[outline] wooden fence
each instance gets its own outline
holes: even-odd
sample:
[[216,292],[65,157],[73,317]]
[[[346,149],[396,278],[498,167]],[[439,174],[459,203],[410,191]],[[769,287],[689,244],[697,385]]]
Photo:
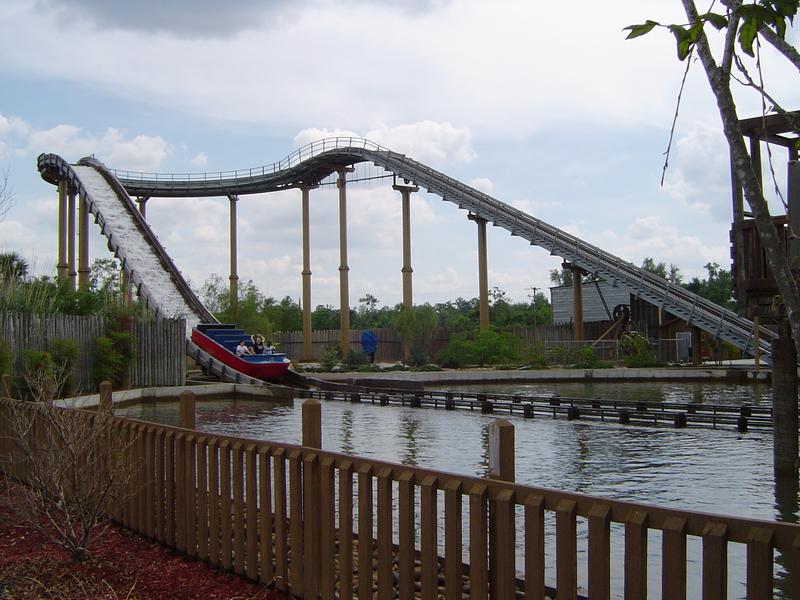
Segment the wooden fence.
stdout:
[[[514,327],[507,330],[511,334],[520,339],[523,345],[542,344],[547,341],[552,342],[567,342],[573,339],[571,323],[560,325],[543,325],[535,327]],[[371,330],[379,337],[375,360],[379,362],[398,362],[403,360],[403,346],[401,338],[394,328],[375,328]],[[312,357],[318,361],[327,346],[340,347],[340,330],[319,330],[312,332]],[[279,333],[280,350],[290,357],[300,357],[302,353],[302,331],[293,331]],[[433,360],[448,345],[453,331],[439,327],[434,334],[431,345],[431,356]],[[610,321],[584,323],[584,340],[597,340],[611,325]],[[355,351],[361,351],[360,338],[363,330],[350,330],[350,348]]]
[[[746,581],[747,599],[772,598],[775,551],[782,553],[782,563],[797,574],[800,561],[800,526],[651,506],[425,469],[320,450],[319,402],[310,399],[303,407],[303,446],[238,438],[120,418],[116,420],[117,434],[131,443],[124,446],[136,471],[127,501],[111,507],[111,516],[128,528],[208,563],[264,583],[275,580],[280,588],[304,599],[440,598],[461,600],[465,592],[472,600],[521,598],[542,600],[546,597],[609,599],[613,591],[629,600],[646,598],[654,576],[663,598],[678,599],[701,597],[707,600],[727,598],[729,547],[747,558],[731,573],[737,581]],[[500,434],[490,461],[499,477],[513,478],[513,434],[509,459],[509,423],[495,423]],[[7,461],[15,456],[13,444],[6,435],[0,438],[0,465],[13,476],[25,481],[26,465]],[[0,420],[9,418],[10,411],[27,408],[16,401],[0,399]],[[800,597],[800,580],[793,580],[786,597]],[[622,583],[612,577],[612,565],[620,568]]]
[[[75,380],[79,390],[88,390],[94,387],[92,380],[92,357],[95,340],[104,335],[106,330],[103,318],[98,316],[52,315],[26,314],[0,311],[0,338],[8,344],[15,365],[19,367],[23,350],[28,349],[46,351],[52,339],[68,339],[78,341],[79,354],[75,372]],[[135,387],[184,385],[185,379],[185,351],[186,337],[185,322],[181,319],[137,319],[133,320],[134,360],[131,371],[131,384]]]

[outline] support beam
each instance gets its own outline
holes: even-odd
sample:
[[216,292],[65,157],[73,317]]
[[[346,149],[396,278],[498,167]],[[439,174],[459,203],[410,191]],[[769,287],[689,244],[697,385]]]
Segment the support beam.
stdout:
[[338,176],[337,185],[339,192],[339,216],[340,248],[340,264],[339,268],[340,276],[340,351],[343,359],[347,358],[350,348],[349,338],[350,334],[349,303],[349,268],[347,262],[347,221],[346,198],[346,172],[352,172],[353,167],[338,169]]
[[583,341],[583,310],[582,287],[582,276],[584,272],[582,269],[572,266],[571,269],[572,274],[573,296],[573,322],[572,326],[573,332],[573,341]]
[[481,330],[487,329],[489,325],[488,300],[488,266],[487,251],[486,228],[486,220],[474,214],[470,214],[468,218],[476,222],[478,235],[478,259],[479,281],[479,325]]
[[78,290],[88,290],[89,286],[90,267],[89,264],[89,213],[87,200],[82,193],[79,197],[79,213],[78,228],[79,238],[78,267]]
[[75,290],[77,286],[76,255],[76,246],[75,242],[77,233],[76,230],[76,198],[77,190],[73,189],[69,189],[68,194],[67,217],[67,246],[68,266],[67,270],[68,284],[71,290]]
[[230,283],[229,290],[229,300],[232,313],[236,316],[238,305],[238,284],[237,261],[237,208],[238,196],[234,195],[228,195],[230,210],[230,274],[229,279]]
[[702,360],[701,348],[702,342],[702,332],[699,327],[691,326],[691,339],[692,361],[693,365],[698,366],[701,364]]
[[146,204],[150,197],[148,196],[143,196],[141,197],[137,197],[136,201],[138,205],[139,211],[143,218],[146,218]]
[[401,192],[402,200],[402,228],[403,250],[403,265],[401,270],[402,276],[403,306],[409,308],[413,308],[412,277],[413,270],[411,264],[411,238],[410,215],[410,193],[419,191],[419,187],[411,185],[402,185],[394,184],[393,189]]
[[66,179],[60,179],[58,185],[58,212],[57,235],[57,275],[59,281],[65,281],[68,275],[67,252],[67,185],[68,183]]
[[310,266],[310,214],[309,191],[318,186],[305,185],[301,187],[302,197],[302,258],[303,262],[302,277],[302,339],[301,360],[308,361],[313,360],[312,327],[311,282],[312,272]]

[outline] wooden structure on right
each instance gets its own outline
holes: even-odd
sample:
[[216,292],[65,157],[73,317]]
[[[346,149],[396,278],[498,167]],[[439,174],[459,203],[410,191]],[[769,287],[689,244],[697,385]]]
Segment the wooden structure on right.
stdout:
[[[734,294],[740,315],[765,320],[774,320],[777,316],[774,306],[778,291],[772,274],[768,266],[751,213],[745,210],[742,188],[735,175],[731,161],[733,220],[730,235]],[[787,149],[788,154],[787,183],[784,199],[788,208],[786,214],[774,216],[773,221],[786,250],[794,260],[790,262],[794,269],[800,267],[796,262],[800,255],[800,239],[790,235],[791,229],[800,237],[800,164],[798,160],[798,150],[800,139],[790,122],[790,118],[800,123],[800,111],[793,111],[787,115],[779,114],[756,117],[740,121],[743,135],[749,139],[750,155],[757,175],[763,180],[762,142]]]

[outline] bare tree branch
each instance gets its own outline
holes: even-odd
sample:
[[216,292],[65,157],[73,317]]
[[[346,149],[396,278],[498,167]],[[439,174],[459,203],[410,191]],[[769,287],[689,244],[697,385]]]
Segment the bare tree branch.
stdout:
[[800,71],[800,54],[797,49],[782,38],[773,30],[766,25],[762,25],[759,29],[761,36],[768,42]]
[[10,174],[10,169],[5,167],[0,173],[0,221],[3,220],[12,207],[14,202],[14,193],[9,184]]

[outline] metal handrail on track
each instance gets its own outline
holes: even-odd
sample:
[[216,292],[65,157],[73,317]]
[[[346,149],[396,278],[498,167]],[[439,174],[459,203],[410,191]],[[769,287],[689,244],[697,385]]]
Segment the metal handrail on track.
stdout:
[[[333,137],[310,143],[271,165],[243,170],[184,175],[112,171],[124,186],[139,189],[144,184],[152,195],[176,195],[176,184],[182,195],[208,193],[208,184],[215,184],[217,190],[228,184],[241,187],[250,193],[303,184],[308,173],[324,164],[335,165],[347,160],[352,164],[369,161],[402,178],[407,179],[463,209],[561,257],[595,276],[626,287],[635,295],[740,348],[746,353],[752,353],[754,336],[753,323],[731,311],[719,306],[572,235],[402,154],[390,150],[363,138],[347,137]],[[771,355],[771,342],[778,337],[774,331],[762,328],[760,347],[764,356]]]

